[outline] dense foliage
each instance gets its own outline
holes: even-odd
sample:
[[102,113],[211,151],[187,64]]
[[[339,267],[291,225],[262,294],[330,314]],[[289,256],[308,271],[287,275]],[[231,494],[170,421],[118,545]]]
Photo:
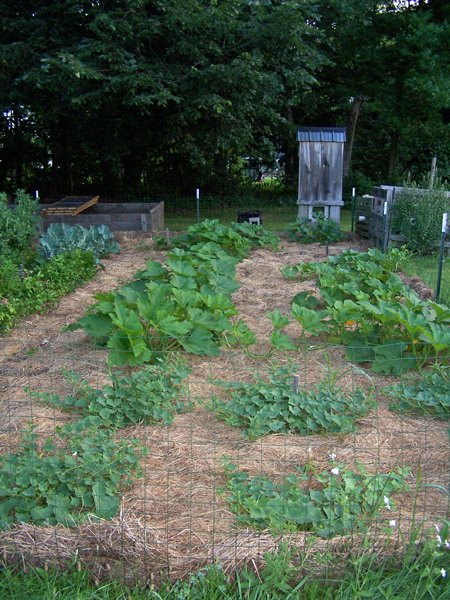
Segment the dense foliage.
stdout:
[[449,174],[449,130],[445,123],[448,100],[449,12],[442,0],[403,2],[391,0],[303,0],[252,2],[225,0],[219,2],[160,0],[110,2],[38,0],[15,3],[0,1],[0,177],[11,190],[15,186],[65,193],[90,189],[110,196],[119,190],[159,192],[165,190],[190,192],[198,185],[206,191],[229,192],[243,177],[244,161],[271,164],[276,152],[283,152],[284,169],[290,177],[295,171],[295,125],[348,125],[351,141],[346,162],[354,182],[392,178],[411,170],[413,177],[428,170],[431,156],[438,155],[441,174]]
[[220,344],[229,343],[253,344],[255,338],[243,321],[232,322],[230,318],[238,313],[230,296],[238,287],[235,277],[235,265],[247,255],[252,247],[267,243],[272,246],[276,241],[273,235],[259,228],[255,233],[240,227],[241,233],[216,221],[206,221],[190,227],[186,233],[172,240],[173,249],[168,253],[165,264],[149,261],[145,270],[137,274],[134,281],[116,291],[97,295],[98,303],[91,307],[89,313],[70,326],[68,330],[82,328],[100,345],[106,346],[110,350],[109,361],[112,365],[138,365],[155,360],[162,352],[178,349],[201,355],[218,355]]
[[416,378],[415,380],[402,382],[384,389],[385,393],[393,399],[388,406],[393,411],[407,414],[416,415],[434,416],[439,419],[446,420],[450,420],[450,373],[448,367],[438,367],[432,370],[423,372],[420,378]]
[[440,241],[442,220],[443,213],[447,212],[450,208],[450,197],[442,190],[426,190],[409,187],[396,194],[392,209],[391,233],[403,235],[405,246],[412,252],[422,255],[428,255],[435,252]]
[[38,524],[61,524],[72,526],[95,514],[100,518],[112,518],[119,509],[120,502],[118,496],[119,486],[124,485],[138,469],[138,455],[136,442],[128,440],[116,443],[108,433],[95,429],[72,435],[62,430],[59,435],[39,446],[36,434],[31,429],[21,442],[18,451],[0,456],[0,528],[14,522],[32,522]]
[[355,430],[357,419],[367,414],[375,405],[369,394],[361,389],[346,391],[337,385],[335,378],[331,377],[317,385],[294,389],[292,371],[286,369],[272,369],[267,378],[256,377],[253,383],[238,382],[234,383],[217,382],[231,391],[231,397],[225,401],[219,398],[214,398],[211,407],[217,416],[233,426],[243,429],[246,436],[252,439],[271,433],[297,433],[303,435],[326,433],[348,433]]
[[337,242],[342,240],[344,236],[340,228],[339,224],[331,219],[325,217],[323,213],[315,213],[312,219],[302,218],[290,226],[287,231],[289,240],[304,244],[308,244],[316,242],[327,245],[331,243]]
[[11,259],[18,263],[25,263],[32,259],[33,242],[37,236],[38,230],[38,218],[39,214],[38,201],[34,199],[23,191],[18,189],[11,207],[8,203],[8,197],[4,192],[0,193],[0,259],[5,258]]

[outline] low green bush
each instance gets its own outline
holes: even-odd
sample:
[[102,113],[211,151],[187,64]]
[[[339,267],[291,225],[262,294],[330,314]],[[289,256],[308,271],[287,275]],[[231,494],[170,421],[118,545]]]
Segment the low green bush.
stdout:
[[439,419],[446,420],[450,419],[450,371],[448,367],[440,366],[429,371],[423,372],[419,378],[412,381],[404,382],[384,388],[384,392],[393,399],[389,404],[389,408],[396,412],[421,416],[433,416]]
[[340,228],[339,224],[331,219],[325,217],[323,213],[313,213],[313,220],[306,218],[300,219],[288,228],[287,232],[289,240],[304,244],[319,243],[323,245],[327,245],[333,243],[343,240],[344,236]]
[[93,226],[86,228],[79,225],[70,226],[63,223],[54,223],[49,226],[46,233],[39,238],[39,251],[42,256],[47,259],[63,254],[66,254],[78,250],[89,251],[93,253],[97,262],[111,254],[117,254],[120,250],[120,246],[114,239],[114,235],[106,225]]

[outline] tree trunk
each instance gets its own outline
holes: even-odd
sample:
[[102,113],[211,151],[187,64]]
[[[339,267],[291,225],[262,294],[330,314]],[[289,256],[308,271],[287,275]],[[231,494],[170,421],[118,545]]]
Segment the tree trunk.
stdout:
[[357,121],[363,104],[365,99],[364,96],[355,96],[353,100],[348,121],[347,132],[347,139],[344,150],[343,172],[344,176],[348,175],[350,169],[354,139]]
[[392,134],[391,139],[391,143],[389,159],[387,176],[389,181],[391,181],[396,167],[398,154],[398,150],[400,135],[398,131],[397,131]]
[[295,132],[294,119],[292,108],[288,105],[287,109],[286,118],[290,126],[288,134],[284,142],[284,169],[286,182],[294,182],[296,178],[296,146],[294,139],[293,132]]

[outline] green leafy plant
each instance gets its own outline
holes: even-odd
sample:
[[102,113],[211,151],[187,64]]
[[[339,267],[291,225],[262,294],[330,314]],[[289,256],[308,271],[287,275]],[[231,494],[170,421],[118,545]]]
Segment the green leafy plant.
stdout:
[[49,226],[46,233],[39,238],[39,251],[42,256],[47,259],[52,258],[61,254],[69,253],[76,249],[92,252],[95,255],[97,263],[102,258],[119,253],[120,249],[119,245],[114,239],[114,235],[106,225],[92,226],[89,228],[85,228],[80,225],[73,226],[62,223],[54,223]]
[[38,201],[19,189],[16,193],[15,201],[12,205],[8,205],[8,199],[6,193],[0,193],[0,256],[14,258],[15,262],[20,263],[27,263],[32,254],[34,237],[37,237],[38,228],[39,210]]
[[251,241],[253,247],[269,247],[275,251],[278,249],[279,239],[277,235],[273,232],[268,230],[261,225],[250,224],[246,222],[240,223],[233,223],[231,227],[236,232],[247,239]]
[[14,268],[13,263],[4,260],[0,265],[0,323],[0,331],[9,331],[20,317],[44,310],[61,297],[73,291],[83,283],[93,278],[97,272],[93,253],[77,250],[69,254],[59,255],[53,258],[38,268],[23,271],[21,276],[18,268]]
[[393,249],[386,255],[373,248],[366,253],[346,251],[323,262],[291,265],[281,270],[288,279],[315,279],[320,290],[320,310],[309,308],[313,300],[297,296],[292,308],[292,315],[302,328],[302,337],[307,334],[315,336],[327,334],[331,342],[347,345],[347,359],[356,362],[370,362],[373,371],[397,375],[411,368],[417,368],[433,360],[446,361],[449,355],[450,343],[450,308],[432,301],[421,300],[394,272],[408,256],[403,250]]
[[[127,364],[136,365],[152,361],[160,352],[182,348],[188,352],[203,355],[218,355],[220,344],[226,340],[226,332],[244,333],[245,326],[233,325],[229,318],[237,313],[230,296],[238,287],[235,277],[235,266],[239,259],[229,255],[215,242],[195,244],[189,251],[177,247],[169,253],[165,265],[152,261],[148,263],[146,269],[137,274],[133,282],[117,291],[96,296],[99,301],[90,312],[67,329],[83,328],[99,345],[106,345],[110,350],[109,358],[110,364],[117,365]],[[240,344],[249,340],[249,336],[240,335]]]
[[62,399],[56,394],[33,392],[32,397],[56,407],[81,413],[83,423],[89,426],[112,428],[121,428],[134,423],[149,423],[160,422],[168,426],[176,414],[185,411],[189,407],[187,386],[183,383],[190,371],[181,359],[172,359],[168,361],[159,360],[153,365],[149,365],[127,377],[122,375],[112,374],[110,383],[99,390],[80,380],[79,376],[72,372],[65,372],[66,376],[74,386],[74,394]]
[[12,523],[31,522],[40,525],[53,525],[58,523],[68,526],[84,521],[90,514],[105,519],[112,519],[120,507],[119,490],[130,483],[130,477],[138,472],[139,454],[137,443],[132,440],[117,442],[105,431],[97,430],[85,431],[72,435],[61,429],[54,438],[41,445],[31,427],[16,452],[0,456],[0,527],[4,528]]
[[422,372],[420,377],[414,381],[404,382],[384,388],[384,392],[394,400],[388,405],[390,409],[396,412],[422,416],[421,415],[433,416],[439,419],[446,420],[450,419],[450,375],[448,367],[441,366],[428,371]]
[[444,190],[434,189],[421,189],[408,181],[408,186],[396,194],[392,209],[391,231],[395,234],[404,235],[406,247],[414,253],[424,255],[430,254],[436,250],[436,246],[439,242],[442,218],[442,214],[450,209],[450,199]]
[[409,473],[409,469],[400,469],[386,474],[382,473],[370,474],[360,464],[355,472],[334,461],[330,463],[328,470],[319,472],[311,462],[284,477],[281,482],[276,482],[266,476],[251,476],[226,460],[225,465],[226,484],[222,492],[236,518],[237,525],[259,529],[269,529],[274,533],[301,531],[310,531],[321,537],[326,538],[350,533],[367,531],[371,523],[387,505],[393,508],[392,494],[407,490],[405,479]]
[[267,379],[257,377],[254,383],[234,382],[236,383],[217,382],[220,386],[231,390],[231,397],[226,402],[215,396],[209,408],[220,418],[232,426],[242,428],[245,436],[252,439],[271,433],[298,433],[302,435],[308,435],[324,433],[348,433],[355,430],[357,419],[367,414],[376,405],[370,394],[359,388],[347,392],[337,385],[338,374],[330,372],[328,379],[306,389],[297,389],[293,382],[292,370],[285,368],[271,368]]
[[313,214],[313,219],[304,218],[298,219],[296,223],[290,226],[287,231],[289,240],[304,244],[308,244],[317,242],[323,245],[326,245],[340,241],[345,238],[338,223],[330,219],[325,217],[323,213],[318,212]]

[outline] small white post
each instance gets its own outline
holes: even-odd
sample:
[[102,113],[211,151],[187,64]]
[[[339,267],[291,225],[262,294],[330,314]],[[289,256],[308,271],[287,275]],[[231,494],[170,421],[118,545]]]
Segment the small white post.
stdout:
[[198,187],[196,190],[196,207],[197,223],[201,222],[200,221],[200,190]]
[[430,176],[430,189],[433,189],[434,185],[435,174],[436,172],[437,157],[436,156],[432,158]]
[[35,192],[35,198],[38,199],[39,199],[39,193],[37,189]]

